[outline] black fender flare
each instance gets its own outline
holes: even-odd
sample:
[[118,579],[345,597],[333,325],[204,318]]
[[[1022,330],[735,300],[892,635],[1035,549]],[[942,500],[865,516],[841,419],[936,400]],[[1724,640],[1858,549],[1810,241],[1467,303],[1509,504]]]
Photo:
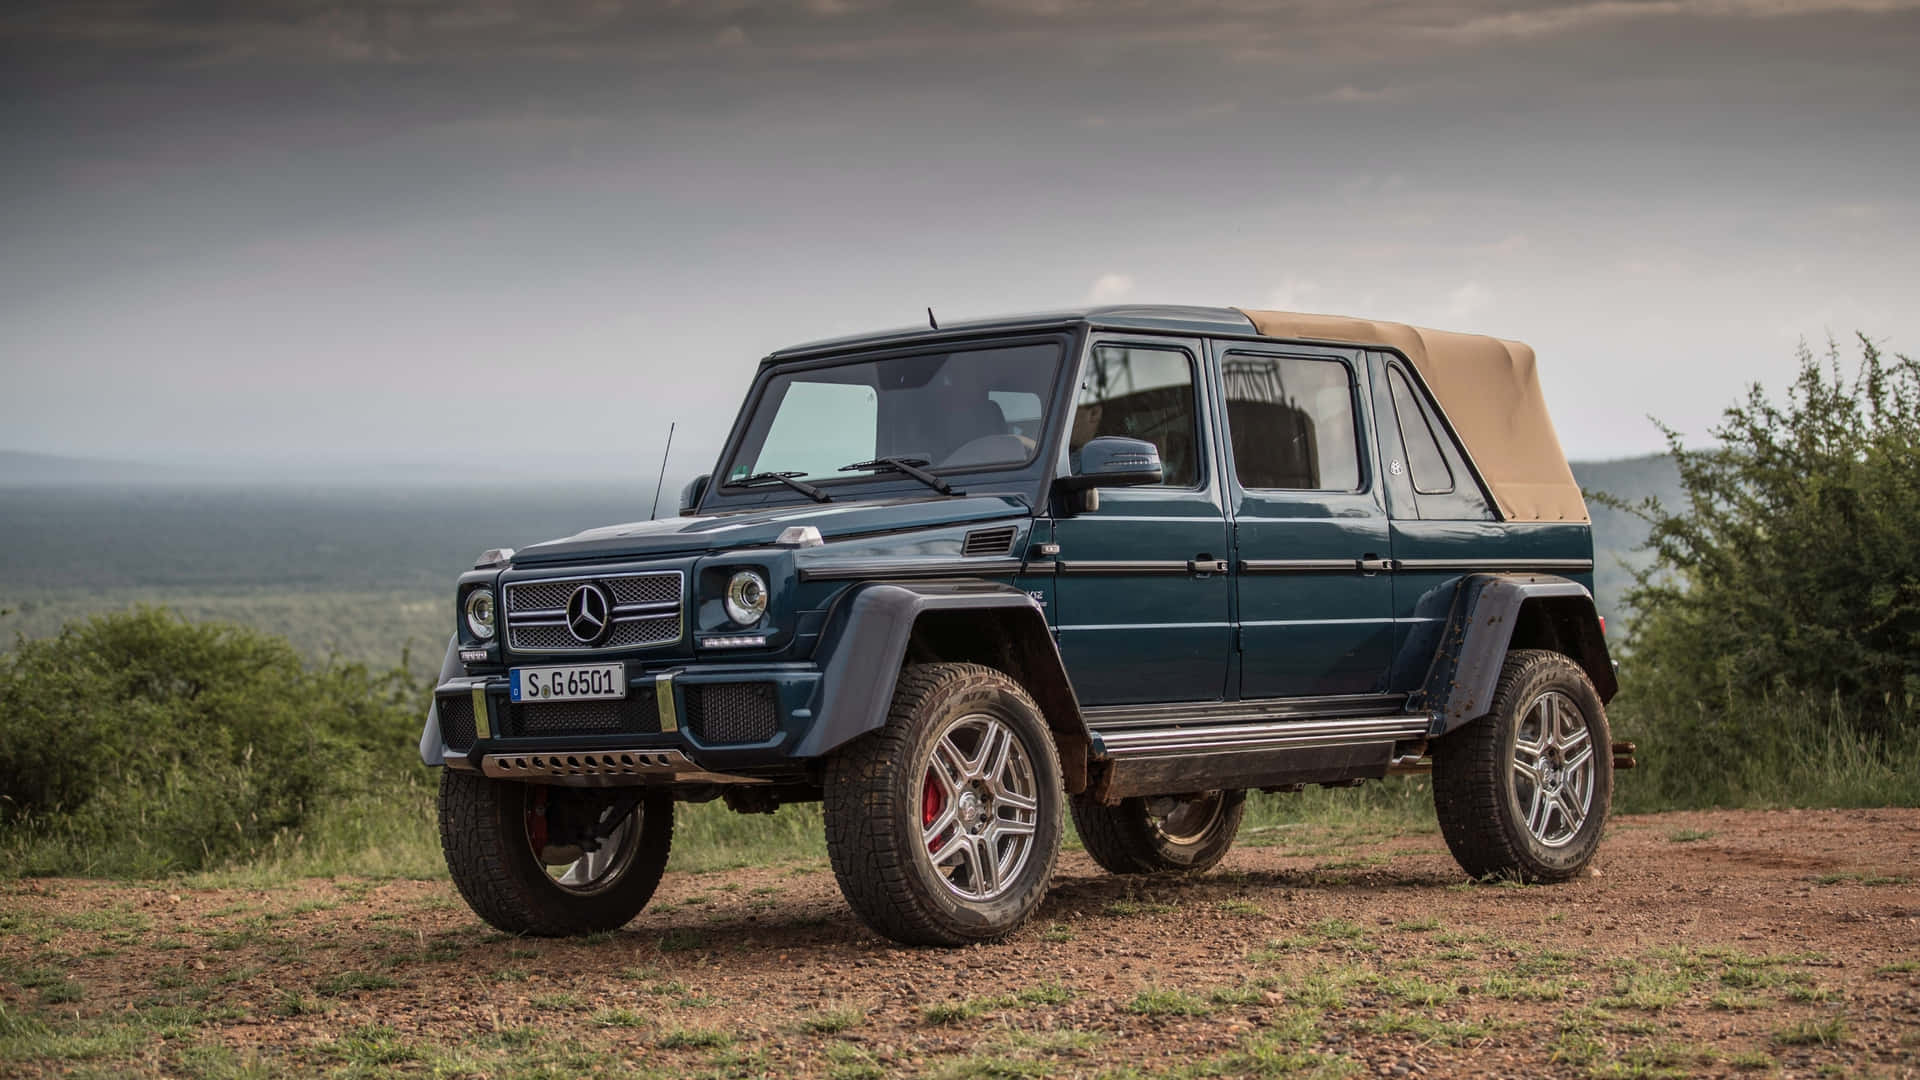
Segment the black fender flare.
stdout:
[[1435,718],[1431,734],[1439,736],[1487,713],[1509,648],[1546,648],[1566,654],[1587,672],[1603,704],[1617,693],[1617,681],[1591,592],[1578,582],[1551,574],[1469,574],[1462,579],[1423,689],[1425,704]]
[[1071,792],[1085,790],[1090,737],[1058,649],[1039,603],[1021,590],[997,582],[973,581],[868,581],[849,588],[830,613],[815,655],[822,662],[822,678],[814,699],[814,724],[792,751],[795,757],[819,757],[885,724],[915,630],[926,621],[954,620],[972,625],[990,622],[997,633],[948,658],[988,663],[1017,678],[1041,708],[1059,751],[1066,788]]
[[[419,751],[423,764],[430,766],[443,766],[445,749],[437,714],[437,697],[430,696],[429,706],[419,744]],[[450,637],[448,648],[436,685],[442,685],[451,679],[463,675],[465,670],[459,659],[457,637]]]

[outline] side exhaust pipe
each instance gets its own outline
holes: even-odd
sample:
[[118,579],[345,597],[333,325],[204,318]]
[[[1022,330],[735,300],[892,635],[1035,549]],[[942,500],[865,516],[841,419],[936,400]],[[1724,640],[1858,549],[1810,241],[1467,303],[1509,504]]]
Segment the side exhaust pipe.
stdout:
[[[1431,758],[1419,753],[1410,753],[1396,758],[1389,764],[1388,775],[1413,775],[1430,773],[1432,769]],[[1637,767],[1637,745],[1630,741],[1615,741],[1610,747],[1615,771],[1630,770]]]

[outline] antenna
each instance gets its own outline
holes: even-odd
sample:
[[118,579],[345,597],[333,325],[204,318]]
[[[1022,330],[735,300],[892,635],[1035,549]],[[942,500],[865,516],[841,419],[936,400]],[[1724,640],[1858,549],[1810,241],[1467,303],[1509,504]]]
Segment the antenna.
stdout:
[[670,422],[669,432],[656,485],[656,490],[649,516],[650,520],[657,517],[658,502],[664,481],[664,474],[670,452],[672,439],[677,422]]
[[928,320],[930,328],[937,330],[939,329],[938,325],[931,307],[927,307],[927,312]]

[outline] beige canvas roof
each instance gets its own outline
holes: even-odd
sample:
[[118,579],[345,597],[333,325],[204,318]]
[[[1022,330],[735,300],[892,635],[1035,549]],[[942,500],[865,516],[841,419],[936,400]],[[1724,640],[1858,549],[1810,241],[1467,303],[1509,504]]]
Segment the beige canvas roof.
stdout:
[[1587,522],[1589,518],[1584,499],[1567,463],[1538,383],[1534,350],[1524,344],[1486,336],[1418,328],[1402,324],[1334,316],[1240,309],[1261,335],[1280,339],[1391,347],[1406,356],[1437,401],[1487,485],[1504,518],[1519,521]]

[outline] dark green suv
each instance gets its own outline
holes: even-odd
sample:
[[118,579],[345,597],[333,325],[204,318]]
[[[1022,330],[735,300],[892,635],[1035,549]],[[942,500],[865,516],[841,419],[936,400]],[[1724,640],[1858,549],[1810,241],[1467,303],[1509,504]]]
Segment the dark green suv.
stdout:
[[1091,857],[1114,873],[1205,870],[1234,840],[1246,792],[1352,783],[1430,767],[1445,840],[1468,874],[1553,882],[1575,876],[1594,854],[1608,810],[1615,762],[1604,707],[1616,686],[1592,592],[1589,518],[1540,397],[1531,349],[1513,342],[1357,320],[1222,308],[1126,307],[1002,319],[807,344],[765,358],[714,471],[687,487],[679,518],[612,526],[517,551],[491,550],[457,584],[455,631],[420,750],[442,773],[440,823],[451,875],[476,913],[507,932],[562,935],[620,927],[642,909],[664,873],[676,801],[720,800],[742,813],[822,800],[831,862],[850,906],[872,928],[900,942],[951,945],[1004,937],[1042,902],[1069,810]]

